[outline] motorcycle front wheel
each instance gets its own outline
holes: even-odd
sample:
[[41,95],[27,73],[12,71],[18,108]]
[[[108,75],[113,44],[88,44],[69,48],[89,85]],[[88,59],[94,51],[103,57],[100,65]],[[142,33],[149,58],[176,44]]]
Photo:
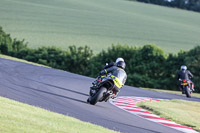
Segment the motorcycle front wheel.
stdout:
[[97,93],[92,97],[90,98],[89,103],[93,105],[95,105],[103,96],[103,94],[108,90],[104,87],[101,87]]

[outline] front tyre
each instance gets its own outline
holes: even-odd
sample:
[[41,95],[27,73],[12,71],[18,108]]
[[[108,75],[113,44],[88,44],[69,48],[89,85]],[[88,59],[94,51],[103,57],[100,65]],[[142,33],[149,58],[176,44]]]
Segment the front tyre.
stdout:
[[97,93],[92,97],[90,98],[89,103],[93,105],[95,105],[103,96],[103,94],[108,90],[104,87],[101,87]]
[[186,96],[189,98],[191,98],[191,92],[188,86],[185,87]]

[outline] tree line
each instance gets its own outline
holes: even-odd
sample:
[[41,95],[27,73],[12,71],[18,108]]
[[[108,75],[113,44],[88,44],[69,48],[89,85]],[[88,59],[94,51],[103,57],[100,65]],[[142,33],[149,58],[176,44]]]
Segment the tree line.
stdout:
[[99,53],[94,55],[92,50],[87,46],[76,47],[75,45],[69,46],[67,50],[63,50],[59,48],[55,47],[41,47],[36,49],[28,48],[27,43],[23,40],[12,39],[9,34],[6,34],[0,26],[0,53],[33,62],[49,66],[53,68],[60,69],[71,72],[92,77],[98,76],[99,72],[105,65],[105,63],[115,61],[117,57],[124,57],[126,64],[126,71],[128,76],[126,84],[131,86],[163,89],[172,90],[178,90],[177,86],[178,82],[176,76],[179,70],[181,65],[185,64],[194,75],[194,79],[191,80],[195,83],[196,92],[200,92],[200,46],[196,46],[196,47],[188,51],[181,51],[176,54],[166,54],[162,49],[157,46],[153,44],[149,45],[145,45],[141,47],[136,47],[125,45],[113,45],[106,50],[103,50]]
[[183,9],[188,10],[199,12],[200,12],[200,0],[128,0],[131,1],[137,1],[141,2],[154,4],[159,5],[171,7]]

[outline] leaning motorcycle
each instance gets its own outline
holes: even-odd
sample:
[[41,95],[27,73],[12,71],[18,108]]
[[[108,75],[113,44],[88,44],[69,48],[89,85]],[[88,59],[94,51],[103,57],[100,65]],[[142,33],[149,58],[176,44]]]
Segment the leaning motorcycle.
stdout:
[[189,80],[185,80],[179,79],[181,84],[182,94],[186,94],[186,97],[190,98],[191,96],[191,92],[192,92],[190,84],[192,82]]
[[115,98],[113,97],[114,95],[115,90],[114,86],[119,83],[118,82],[117,78],[116,78],[112,75],[108,76],[101,76],[97,77],[97,81],[96,79],[92,84],[94,85],[90,88],[90,95],[88,99],[87,98],[87,102],[93,105],[94,105],[98,102],[102,102],[103,101],[107,102],[110,98]]

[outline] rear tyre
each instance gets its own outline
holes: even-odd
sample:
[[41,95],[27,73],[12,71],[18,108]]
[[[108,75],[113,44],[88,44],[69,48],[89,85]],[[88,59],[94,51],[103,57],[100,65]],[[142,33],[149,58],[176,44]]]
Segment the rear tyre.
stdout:
[[191,92],[188,86],[185,87],[186,96],[189,98],[191,98]]
[[108,90],[104,87],[101,87],[97,93],[92,97],[91,98],[89,101],[90,104],[95,105],[103,96],[103,94]]

